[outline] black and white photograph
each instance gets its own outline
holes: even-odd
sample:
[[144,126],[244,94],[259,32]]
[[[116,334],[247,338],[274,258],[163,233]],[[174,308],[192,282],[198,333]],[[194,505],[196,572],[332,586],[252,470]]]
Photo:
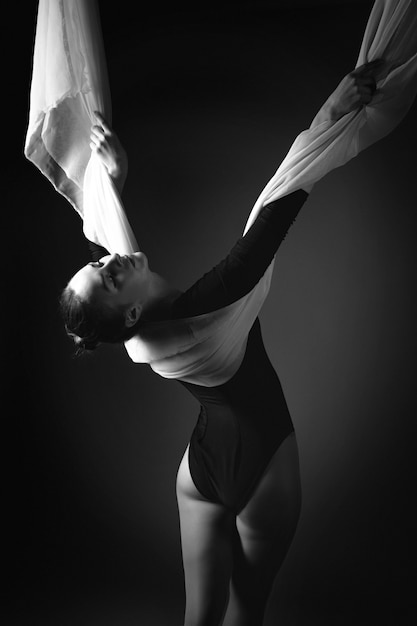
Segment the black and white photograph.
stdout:
[[0,617],[3,626],[380,626],[408,626],[416,620],[416,358],[417,2],[413,0],[215,0],[209,2],[143,3],[102,0],[33,0],[4,7],[3,187],[5,191],[3,329],[4,570],[6,581]]

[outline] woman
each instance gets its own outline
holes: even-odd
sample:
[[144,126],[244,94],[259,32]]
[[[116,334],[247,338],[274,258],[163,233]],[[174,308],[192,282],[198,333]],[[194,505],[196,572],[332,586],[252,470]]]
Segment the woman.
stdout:
[[[228,625],[253,626],[262,624],[268,598],[275,577],[289,548],[299,518],[301,497],[297,445],[293,427],[281,386],[263,346],[259,322],[257,318],[248,335],[238,370],[225,383],[202,386],[185,380],[179,380],[201,403],[200,415],[178,471],[177,490],[186,591],[185,626],[213,626],[223,623],[224,616]],[[225,308],[243,298],[259,283],[272,261],[281,242],[308,196],[307,190],[300,190],[264,206],[252,226],[236,244],[225,259],[183,293],[170,286],[162,277],[151,270],[146,256],[141,252],[123,256],[107,254],[103,248],[93,245],[93,261],[82,268],[72,278],[61,296],[61,306],[68,333],[74,338],[79,350],[92,350],[102,342],[120,342],[136,336],[144,323],[195,317]],[[375,90],[374,74],[380,62],[365,64],[345,77],[320,110],[313,123],[336,119],[370,102]],[[121,193],[127,171],[127,158],[117,137],[101,115],[97,112],[98,123],[91,130],[91,147],[101,159]]]

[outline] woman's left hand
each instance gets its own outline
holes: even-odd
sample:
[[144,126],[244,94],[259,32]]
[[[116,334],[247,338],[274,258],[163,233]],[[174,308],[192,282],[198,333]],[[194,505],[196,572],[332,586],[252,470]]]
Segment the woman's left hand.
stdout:
[[128,166],[128,159],[127,154],[118,137],[109,125],[101,113],[95,111],[94,113],[98,123],[91,128],[90,139],[90,147],[99,157],[105,166],[109,174],[121,194],[127,176]]
[[374,96],[376,89],[376,75],[384,61],[379,59],[367,63],[357,68],[342,79],[335,91],[331,95],[328,100],[329,109],[331,113],[331,119],[336,120],[351,112],[369,104]]
[[375,95],[377,78],[378,73],[385,62],[381,59],[366,63],[357,68],[345,76],[317,113],[311,125],[311,128],[325,121],[336,121],[347,114],[369,104]]

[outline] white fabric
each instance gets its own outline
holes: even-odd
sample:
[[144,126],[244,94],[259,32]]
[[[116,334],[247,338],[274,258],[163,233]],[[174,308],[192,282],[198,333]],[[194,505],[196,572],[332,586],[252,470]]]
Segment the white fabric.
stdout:
[[[89,134],[93,119],[92,112],[99,109],[110,122],[110,100],[97,6],[91,0],[40,0],[35,45],[29,122],[25,153],[71,203],[83,218],[85,236],[113,252],[128,253],[139,249],[126,218],[120,198],[105,169],[95,156],[90,158]],[[380,57],[386,61],[377,78],[377,93],[370,105],[345,116],[335,123],[324,122],[303,132],[298,136],[278,170],[261,193],[247,221],[244,232],[250,227],[262,206],[301,188],[309,188],[331,170],[344,164],[359,152],[386,135],[401,121],[413,102],[417,88],[417,2],[413,0],[376,0],[370,15],[356,66]],[[248,332],[268,293],[273,266],[273,262],[260,282],[246,297],[216,312],[187,319],[143,324],[140,333],[124,344],[134,362],[147,363],[161,376],[211,386],[225,382],[237,371],[243,356]]]
[[346,163],[360,152],[388,134],[400,123],[413,103],[417,90],[417,2],[413,0],[376,0],[369,18],[357,61],[356,67],[376,59],[383,59],[385,63],[377,77],[377,93],[369,105],[346,115],[336,122],[324,122],[303,132],[297,137],[277,171],[261,193],[253,209],[245,229],[252,224],[261,206],[277,199],[297,189],[308,188],[322,178],[330,171]]
[[30,111],[24,154],[41,170],[54,186],[74,207],[83,219],[83,229],[87,238],[113,252],[126,254],[139,250],[138,245],[125,214],[120,198],[106,169],[89,147],[91,126],[97,122],[93,114],[97,109],[111,124],[111,101],[99,14],[96,0],[39,0],[30,99]]

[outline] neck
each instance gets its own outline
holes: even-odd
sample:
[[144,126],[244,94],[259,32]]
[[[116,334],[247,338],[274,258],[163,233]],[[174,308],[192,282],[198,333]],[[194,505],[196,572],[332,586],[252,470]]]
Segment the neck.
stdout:
[[151,321],[163,319],[167,316],[172,303],[181,292],[168,283],[165,278],[154,272],[150,271],[149,278],[150,278],[148,296],[146,303],[144,306],[142,316],[144,320]]

